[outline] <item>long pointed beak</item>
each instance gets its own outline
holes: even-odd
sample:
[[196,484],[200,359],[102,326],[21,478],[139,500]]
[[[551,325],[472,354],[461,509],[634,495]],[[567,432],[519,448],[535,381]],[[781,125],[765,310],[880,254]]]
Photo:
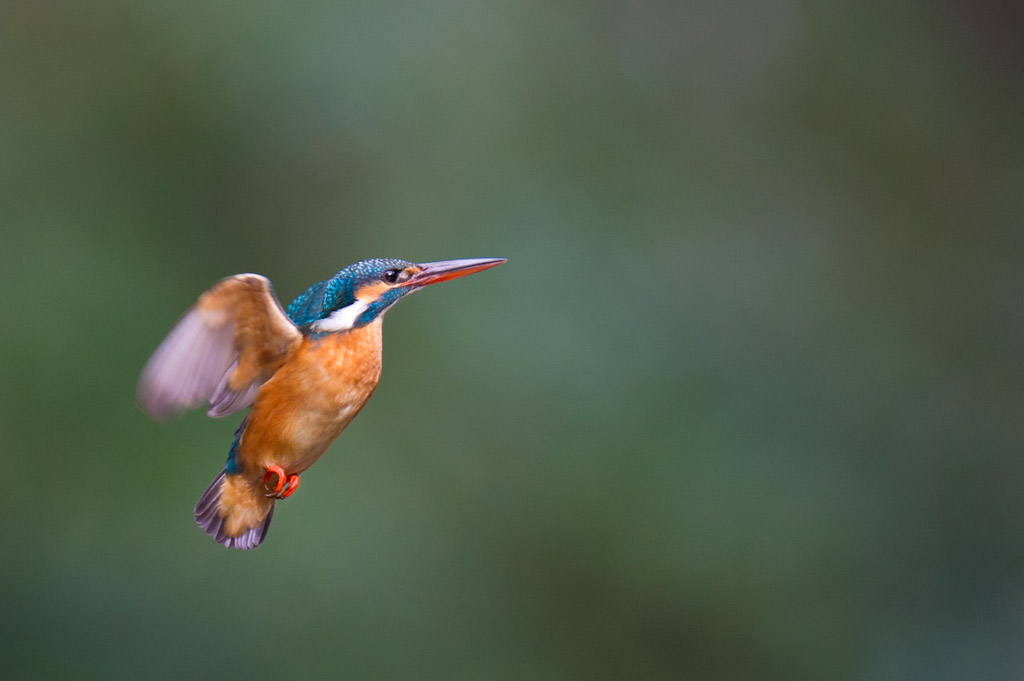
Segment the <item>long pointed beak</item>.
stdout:
[[491,268],[506,262],[506,258],[483,258],[481,259],[462,259],[423,263],[417,265],[421,270],[405,281],[406,286],[420,287],[446,281],[478,272]]

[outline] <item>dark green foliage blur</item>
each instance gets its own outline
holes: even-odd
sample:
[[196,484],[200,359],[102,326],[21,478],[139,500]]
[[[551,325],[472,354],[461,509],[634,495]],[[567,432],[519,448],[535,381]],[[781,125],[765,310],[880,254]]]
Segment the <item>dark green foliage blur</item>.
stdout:
[[[1010,2],[677,2],[204,2],[200,1],[0,2],[0,541],[0,661],[5,679],[343,678],[384,680],[573,679],[1024,679],[1024,14]],[[199,293],[223,275],[251,271],[269,275],[284,302],[357,259],[392,256],[416,261],[505,256],[507,265],[403,299],[385,322],[385,378],[367,408],[278,510],[266,544],[250,554],[222,549],[192,524],[192,505],[223,464],[238,417],[215,421],[196,411],[168,425],[151,422],[134,403],[134,383],[148,355]]]

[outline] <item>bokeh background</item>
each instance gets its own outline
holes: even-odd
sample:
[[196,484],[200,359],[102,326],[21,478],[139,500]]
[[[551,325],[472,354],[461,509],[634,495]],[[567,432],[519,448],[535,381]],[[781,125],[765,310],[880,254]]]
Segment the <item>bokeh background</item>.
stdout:
[[[37,2],[0,3],[0,484],[0,658],[5,679],[355,678],[372,679],[1018,679],[1024,677],[1024,366],[1024,125],[1024,13],[1011,2],[576,1],[552,2]],[[357,259],[382,256],[421,260],[505,255],[508,265],[402,301],[386,321],[384,379],[372,402],[278,512],[267,543],[249,554],[221,549],[192,525],[191,506],[222,464],[238,418],[215,421],[195,412],[167,425],[151,422],[134,404],[134,383],[148,355],[198,294],[221,276],[250,270],[268,275],[284,301]]]

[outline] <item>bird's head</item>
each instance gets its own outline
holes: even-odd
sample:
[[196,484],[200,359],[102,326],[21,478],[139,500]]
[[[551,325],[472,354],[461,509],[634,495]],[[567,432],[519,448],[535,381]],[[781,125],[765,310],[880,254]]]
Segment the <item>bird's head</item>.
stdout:
[[378,318],[403,296],[420,288],[484,270],[506,262],[504,258],[467,259],[422,263],[418,264],[398,259],[378,259],[362,260],[345,268],[329,279],[313,285],[304,293],[293,300],[286,311],[289,318],[298,326],[312,333],[326,333],[344,331],[366,325]]

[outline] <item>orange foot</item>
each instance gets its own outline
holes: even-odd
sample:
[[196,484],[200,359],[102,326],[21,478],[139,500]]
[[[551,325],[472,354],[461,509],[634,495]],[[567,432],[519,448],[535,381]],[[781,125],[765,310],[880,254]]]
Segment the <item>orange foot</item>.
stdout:
[[[264,485],[268,492],[265,496],[280,499],[285,499],[292,495],[298,487],[300,483],[300,477],[296,474],[287,475],[282,467],[278,465],[272,465],[267,468],[264,477]],[[276,481],[274,486],[270,485],[271,476],[276,476]]]

